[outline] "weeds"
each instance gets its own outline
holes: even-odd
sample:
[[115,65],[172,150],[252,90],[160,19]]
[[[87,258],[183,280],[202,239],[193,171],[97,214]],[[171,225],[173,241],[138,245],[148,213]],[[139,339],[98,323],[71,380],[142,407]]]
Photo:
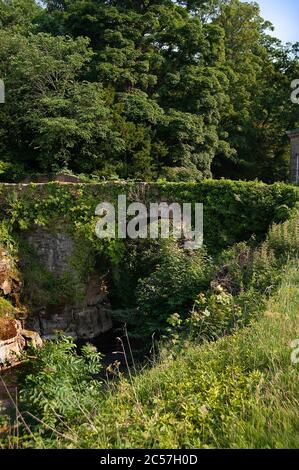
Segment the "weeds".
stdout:
[[257,247],[252,243],[238,245],[225,252],[215,272],[214,282],[206,292],[198,293],[192,309],[183,317],[175,312],[168,317],[171,339],[158,345],[153,340],[155,362],[152,367],[136,373],[136,366],[131,371],[125,348],[123,350],[129,374],[123,376],[116,365],[114,369],[119,381],[107,383],[105,387],[93,378],[100,370],[100,356],[88,345],[80,358],[75,354],[73,342],[65,337],[51,343],[36,353],[37,359],[29,362],[23,376],[19,404],[12,398],[16,413],[16,431],[2,439],[2,446],[61,448],[235,448],[288,448],[299,447],[298,432],[298,366],[291,361],[291,343],[299,336],[299,305],[298,216],[281,226],[274,225],[266,240]]

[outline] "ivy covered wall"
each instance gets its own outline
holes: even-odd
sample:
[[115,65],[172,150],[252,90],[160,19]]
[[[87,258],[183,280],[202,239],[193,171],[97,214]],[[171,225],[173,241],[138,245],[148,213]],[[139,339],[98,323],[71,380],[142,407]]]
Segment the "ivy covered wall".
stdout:
[[120,182],[92,184],[66,184],[52,183],[44,184],[12,185],[0,184],[0,206],[2,223],[6,224],[10,229],[20,231],[27,230],[34,225],[55,229],[58,223],[61,224],[76,237],[88,240],[96,245],[100,244],[95,235],[95,226],[96,222],[95,209],[98,204],[105,201],[117,204],[118,195],[125,194],[129,203],[138,201],[147,203],[166,200],[170,203],[196,202],[204,204],[204,241],[207,246],[214,249],[224,247],[248,238],[254,234],[258,237],[262,237],[273,222],[282,222],[287,219],[298,198],[298,193],[295,187],[279,183],[272,185],[268,185],[256,182],[243,182],[223,180],[207,180],[199,183],[152,183]]
[[[0,184],[0,245],[14,260],[21,279],[19,312],[26,311],[29,327],[40,332],[44,336],[51,335],[56,329],[66,331],[76,337],[89,338],[109,329],[112,325],[110,314],[116,310],[123,310],[125,317],[136,307],[136,295],[140,279],[147,278],[167,253],[153,241],[101,240],[96,237],[95,228],[98,218],[95,214],[96,205],[103,202],[112,202],[117,207],[118,195],[126,195],[128,204],[132,202],[151,202],[204,203],[204,241],[206,253],[193,254],[199,259],[188,260],[185,255],[173,252],[173,256],[178,256],[183,270],[191,261],[190,273],[194,272],[194,266],[198,264],[203,284],[208,284],[210,280],[201,267],[206,256],[214,255],[231,245],[254,237],[258,241],[262,240],[273,222],[279,223],[288,219],[298,199],[298,193],[295,187],[283,184],[267,185],[257,182],[217,181],[208,180],[198,183],[151,183],[123,182],[92,184],[63,184],[57,183],[18,185]],[[16,306],[15,297],[2,291],[2,298],[10,301]],[[204,261],[207,267],[210,262]]]

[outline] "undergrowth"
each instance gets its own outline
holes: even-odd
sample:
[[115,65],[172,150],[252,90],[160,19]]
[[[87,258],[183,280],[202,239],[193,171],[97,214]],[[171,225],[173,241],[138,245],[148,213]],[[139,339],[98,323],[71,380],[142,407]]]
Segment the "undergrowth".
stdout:
[[210,288],[205,292],[199,292],[190,311],[183,316],[174,311],[168,318],[169,330],[167,339],[153,346],[152,366],[138,372],[129,369],[128,374],[121,374],[118,363],[110,365],[110,371],[119,380],[104,382],[97,379],[100,368],[100,355],[89,347],[78,357],[72,340],[65,338],[49,343],[40,351],[30,351],[23,374],[15,427],[19,431],[2,438],[2,447],[65,448],[263,448],[298,447],[298,368],[292,348],[299,333],[298,310],[299,306],[298,213],[283,225],[273,226],[264,242],[257,247],[252,243],[236,245],[224,252],[218,260]]

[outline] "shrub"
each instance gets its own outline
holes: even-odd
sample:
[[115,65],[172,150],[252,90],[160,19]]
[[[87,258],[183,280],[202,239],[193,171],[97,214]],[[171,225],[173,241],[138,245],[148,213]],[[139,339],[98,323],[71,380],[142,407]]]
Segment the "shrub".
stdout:
[[[101,366],[101,356],[92,345],[83,346],[81,356],[76,354],[76,347],[72,338],[60,335],[54,340],[46,343],[44,347],[38,350],[30,350],[24,354],[25,364],[20,373],[20,380],[23,384],[20,396],[20,406],[23,411],[30,410],[31,414],[36,415],[48,425],[53,426],[60,423],[64,420],[75,420],[82,409],[90,411],[99,396],[99,382],[93,379],[93,374],[99,373]],[[34,355],[34,360],[29,359]]]
[[157,330],[163,330],[166,325],[166,321],[170,314],[177,312],[183,314],[190,309],[198,292],[204,291],[208,288],[211,277],[212,262],[205,249],[192,252],[185,251],[181,249],[173,242],[169,242],[168,246],[163,255],[159,263],[149,276],[140,280],[137,289],[137,313],[140,327],[144,334],[144,327],[141,325],[146,325],[147,333]]
[[212,289],[198,295],[195,299],[193,307],[187,317],[174,312],[167,320],[170,326],[167,331],[173,343],[179,348],[183,346],[186,339],[199,341],[214,340],[233,331],[238,328],[246,325],[261,313],[265,305],[266,300],[279,285],[281,281],[287,259],[298,257],[298,223],[299,217],[298,213],[282,224],[273,224],[265,241],[258,245],[254,244],[254,239],[249,243],[238,243],[220,255],[211,284]]
[[263,293],[269,294],[271,290],[275,289],[280,281],[284,264],[291,258],[296,258],[299,254],[299,233],[298,229],[299,217],[298,212],[295,212],[290,219],[281,224],[276,224],[272,225],[265,240],[257,246],[254,237],[247,243],[243,242],[235,245],[221,253],[218,259],[218,266],[215,271],[215,278],[214,282],[218,282],[231,293],[238,294],[249,289]]
[[294,211],[290,219],[282,224],[274,224],[269,231],[267,238],[267,243],[270,249],[274,251],[276,257],[280,259],[283,262],[287,261],[289,257],[290,258],[299,256],[299,219],[298,212]]
[[242,310],[239,304],[237,303],[232,295],[227,293],[219,286],[217,292],[211,292],[207,294],[199,294],[195,301],[192,309],[187,317],[183,319],[177,314],[171,315],[168,320],[169,325],[168,334],[170,335],[172,344],[178,346],[178,349],[185,346],[185,341],[212,341],[217,339],[221,336],[229,334],[243,324],[242,314]]

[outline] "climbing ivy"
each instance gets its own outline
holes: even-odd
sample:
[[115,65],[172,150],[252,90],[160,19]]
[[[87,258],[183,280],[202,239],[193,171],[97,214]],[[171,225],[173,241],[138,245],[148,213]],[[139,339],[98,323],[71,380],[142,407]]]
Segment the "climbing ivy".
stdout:
[[[76,239],[89,241],[96,250],[107,249],[107,242],[99,241],[95,234],[96,217],[95,209],[98,204],[105,201],[117,204],[117,195],[126,194],[128,203],[138,201],[146,203],[158,201],[162,199],[171,202],[199,202],[204,204],[204,234],[205,244],[210,248],[219,249],[249,238],[254,234],[259,238],[263,237],[273,222],[279,223],[287,220],[298,199],[298,194],[294,187],[280,183],[268,185],[257,182],[246,182],[222,180],[207,180],[199,183],[139,183],[127,182],[88,184],[61,184],[57,183],[20,185],[0,185],[0,205],[4,221],[8,219],[14,230],[26,230],[36,225],[52,230],[62,226]],[[112,245],[119,251],[119,244],[113,243]],[[110,246],[111,256],[113,251]]]
[[[20,185],[0,185],[1,234],[1,243],[18,255],[22,262],[25,288],[29,286],[28,301],[30,305],[44,299],[47,305],[58,305],[62,284],[64,297],[73,301],[80,301],[84,296],[84,288],[90,272],[96,271],[106,276],[110,286],[110,293],[117,309],[134,308],[136,301],[136,289],[140,278],[148,277],[159,261],[159,253],[163,253],[159,246],[151,248],[153,241],[147,240],[143,243],[130,240],[97,239],[95,232],[97,217],[94,212],[98,204],[105,201],[117,205],[119,195],[127,195],[127,204],[138,201],[146,203],[161,201],[184,203],[200,202],[204,204],[204,242],[209,253],[214,254],[238,242],[250,239],[254,235],[257,240],[262,240],[273,222],[282,222],[288,218],[298,199],[298,194],[294,187],[283,184],[266,185],[258,182],[219,181],[207,180],[199,183],[154,183],[150,184],[129,182],[123,182],[91,184],[62,184],[56,183]],[[35,227],[40,227],[51,232],[65,232],[74,242],[74,251],[69,261],[69,270],[58,280],[42,266],[33,254],[26,249],[26,234]],[[146,253],[151,253],[150,259],[146,259]]]

